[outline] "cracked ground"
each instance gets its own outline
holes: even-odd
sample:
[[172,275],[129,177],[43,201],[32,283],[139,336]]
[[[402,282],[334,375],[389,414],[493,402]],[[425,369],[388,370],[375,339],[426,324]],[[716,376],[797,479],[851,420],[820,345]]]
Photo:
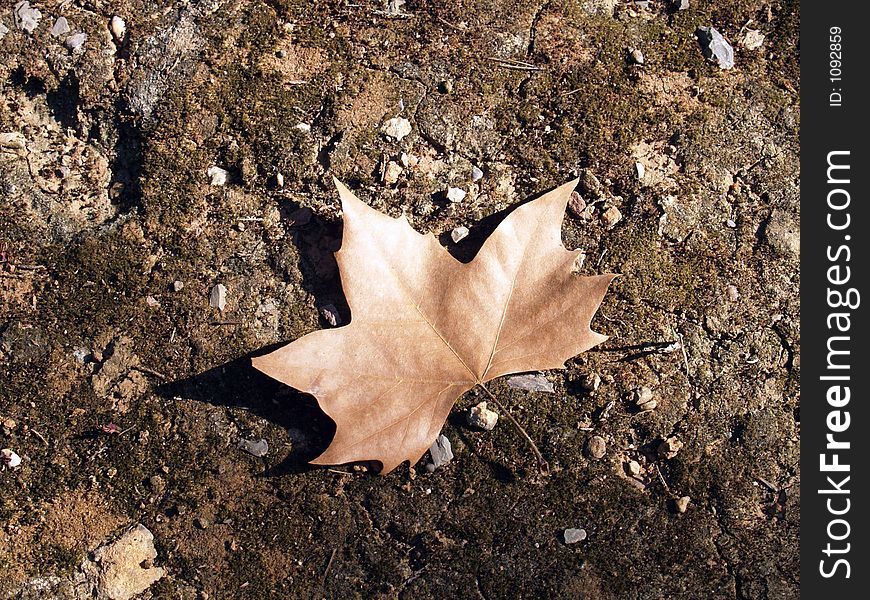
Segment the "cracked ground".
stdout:
[[[0,162],[0,444],[21,456],[21,466],[0,470],[0,598],[82,597],[74,584],[94,550],[138,522],[152,531],[163,576],[143,594],[155,598],[420,598],[787,599],[799,597],[799,112],[798,3],[785,0],[692,0],[684,11],[665,1],[576,0],[540,3],[409,0],[400,6],[368,1],[136,0],[31,1],[42,17],[32,34],[19,29],[7,2],[0,16]],[[442,432],[452,441],[455,460],[429,474],[424,460],[380,478],[366,465],[313,468],[306,463],[326,448],[335,427],[312,399],[252,371],[250,356],[350,317],[331,254],[340,246],[341,224],[334,175],[365,202],[436,236],[457,257],[468,260],[511,207],[576,177],[582,202],[565,215],[563,241],[586,252],[580,273],[620,273],[592,325],[611,339],[546,375],[555,393],[522,391],[495,380],[490,388],[539,445],[552,471],[542,476],[523,439],[504,418],[491,433],[468,428],[464,412],[485,397],[472,391],[459,400]],[[727,71],[705,60],[694,33],[699,26],[715,26],[735,48],[736,65]],[[50,31],[59,15],[87,39],[75,49]],[[390,118],[407,119],[412,131],[397,141],[382,130]],[[656,408],[641,412],[634,401],[640,387],[651,389]],[[223,311],[209,306],[210,291],[219,282],[227,289]],[[269,447],[262,457],[243,451],[238,442],[264,439]],[[593,435],[606,442],[601,459],[587,452]],[[567,528],[584,528],[586,539],[566,545]],[[458,204],[444,199],[449,186],[468,192]],[[119,35],[108,26],[117,14],[127,26]],[[460,243],[450,238],[457,226],[471,231]]]

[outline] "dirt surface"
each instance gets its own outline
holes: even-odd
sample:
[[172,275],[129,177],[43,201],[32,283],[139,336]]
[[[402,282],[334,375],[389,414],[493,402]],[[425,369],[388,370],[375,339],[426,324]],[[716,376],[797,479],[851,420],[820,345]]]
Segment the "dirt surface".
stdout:
[[[798,3],[784,0],[690,1],[687,11],[663,1],[576,0],[532,3],[410,0],[396,9],[380,2],[269,0],[99,0],[31,1],[42,17],[31,34],[19,28],[9,0],[0,11],[0,345],[0,447],[16,451],[23,463],[0,471],[0,598],[81,597],[82,568],[98,548],[140,522],[153,534],[162,577],[143,594],[159,598],[442,598],[770,599],[799,597]],[[380,478],[367,467],[310,468],[306,463],[325,448],[335,427],[313,400],[252,371],[250,356],[330,324],[321,309],[331,303],[344,323],[350,319],[331,254],[340,244],[341,226],[333,175],[373,206],[436,234],[457,257],[469,258],[510,207],[577,176],[585,208],[565,216],[564,241],[587,252],[581,273],[620,272],[592,326],[612,338],[548,376],[556,393],[518,391],[497,380],[491,389],[538,442],[553,472],[538,475],[533,455],[504,418],[491,433],[468,428],[464,411],[485,398],[473,390],[460,399],[443,432],[452,442],[455,460],[430,474],[421,463]],[[715,26],[735,47],[736,66],[726,71],[704,60],[694,32],[701,26]],[[412,133],[397,142],[381,129],[393,117],[409,119]],[[651,388],[657,407],[640,412],[632,399],[638,386]],[[223,312],[209,306],[209,292],[218,282],[228,289]],[[267,440],[267,454],[257,458],[239,447],[241,440]],[[459,204],[444,200],[449,185],[469,192]],[[749,30],[765,35],[760,48],[743,47]],[[586,539],[567,545],[564,529],[584,529]],[[211,166],[228,172],[225,185],[212,185]],[[51,35],[58,16],[66,16],[70,32]],[[456,245],[449,233],[460,225],[472,233]],[[127,24],[120,36],[109,28],[116,14]],[[68,38],[78,32],[88,36],[74,51]],[[643,65],[631,60],[630,49],[643,50]]]

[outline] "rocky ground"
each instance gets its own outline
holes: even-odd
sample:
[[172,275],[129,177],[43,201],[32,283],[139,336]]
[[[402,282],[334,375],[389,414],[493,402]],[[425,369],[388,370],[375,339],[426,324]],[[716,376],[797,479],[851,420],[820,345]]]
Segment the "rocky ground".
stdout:
[[[790,0],[468,2],[464,0],[350,1],[249,0],[5,0],[0,13],[0,444],[0,597],[315,598],[794,598],[799,596],[798,3]],[[250,355],[349,317],[332,256],[342,231],[333,175],[347,183],[367,203],[438,236],[455,255],[469,258],[509,207],[577,176],[579,197],[564,221],[563,241],[586,252],[582,273],[620,272],[593,325],[611,339],[546,376],[555,391],[526,391],[495,381],[491,389],[538,442],[553,471],[541,476],[521,436],[502,418],[491,433],[468,427],[464,412],[484,398],[472,391],[459,401],[443,432],[452,443],[454,460],[430,473],[419,463],[380,478],[367,467],[310,468],[306,463],[326,447],[334,427],[314,401],[251,370]],[[706,60],[696,30],[712,25],[735,48],[733,69]],[[209,297],[217,283],[226,287],[223,311]],[[444,197],[451,186],[467,193],[458,203]],[[471,233],[456,243],[450,234],[461,226]]]

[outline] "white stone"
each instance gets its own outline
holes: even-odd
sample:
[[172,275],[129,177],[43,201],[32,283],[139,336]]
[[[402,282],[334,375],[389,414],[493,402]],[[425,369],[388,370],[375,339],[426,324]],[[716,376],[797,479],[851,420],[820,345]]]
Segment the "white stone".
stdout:
[[87,39],[87,34],[83,33],[76,33],[69,37],[65,40],[64,44],[70,51],[74,51],[78,49],[83,46]]
[[476,182],[483,178],[484,174],[482,170],[476,166],[473,166],[472,170],[471,177],[472,182]]
[[111,18],[110,24],[110,28],[112,33],[116,40],[120,41],[123,40],[126,30],[126,24],[123,18],[116,15]]
[[393,161],[389,161],[386,166],[384,173],[384,182],[388,185],[395,185],[403,172],[402,167],[397,163]]
[[297,128],[296,129],[303,132],[308,133],[311,131],[311,125],[306,123],[298,123],[295,127]]
[[638,179],[641,180],[644,178],[645,174],[645,166],[640,162],[636,162],[635,164],[635,168],[636,174]]
[[14,468],[18,467],[21,463],[21,457],[15,452],[8,448],[0,450],[0,464],[4,465],[10,468]]
[[62,16],[57,18],[51,30],[51,35],[54,37],[60,37],[60,36],[70,32],[70,28],[67,19]]
[[741,45],[748,50],[755,50],[759,48],[763,45],[766,36],[759,31],[750,29],[746,31],[742,38]]
[[470,232],[468,228],[463,226],[460,226],[453,229],[451,233],[451,238],[455,244],[468,236]]
[[454,187],[449,187],[446,194],[447,199],[451,202],[456,203],[460,202],[467,196],[467,192],[460,188]]
[[13,12],[14,23],[17,28],[31,34],[33,33],[42,17],[41,12],[37,9],[31,7],[28,0],[22,0],[15,5]]
[[412,129],[411,125],[408,119],[398,117],[394,117],[386,121],[383,126],[382,131],[385,135],[397,141],[401,141],[405,137],[411,133]]
[[208,167],[207,174],[210,180],[211,185],[218,186],[224,186],[227,182],[228,176],[228,172],[224,169],[214,165]]
[[499,416],[497,413],[487,408],[487,402],[482,402],[470,408],[467,417],[467,421],[470,426],[490,431],[496,426]]

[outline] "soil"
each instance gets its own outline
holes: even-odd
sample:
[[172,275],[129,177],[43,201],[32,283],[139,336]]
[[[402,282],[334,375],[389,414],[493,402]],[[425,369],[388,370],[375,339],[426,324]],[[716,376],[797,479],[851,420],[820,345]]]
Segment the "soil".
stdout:
[[[71,580],[94,550],[138,522],[153,532],[162,578],[143,595],[158,598],[414,598],[791,599],[799,596],[799,13],[795,0],[694,0],[680,12],[669,2],[408,0],[394,16],[384,2],[272,0],[32,0],[43,16],[31,35],[16,27],[9,2],[0,14],[0,135],[0,199],[0,445],[21,455],[21,466],[0,471],[0,597],[30,598],[50,582]],[[541,447],[552,473],[539,475],[534,456],[505,418],[490,432],[468,428],[464,412],[486,398],[473,390],[461,398],[444,428],[456,458],[430,474],[422,462],[379,477],[371,465],[313,468],[307,463],[328,445],[334,426],[312,399],[252,371],[249,358],[329,324],[320,308],[332,304],[344,323],[350,319],[331,253],[340,246],[341,222],[333,175],[373,206],[438,236],[457,257],[470,257],[510,207],[578,176],[587,211],[564,220],[564,244],[587,252],[581,273],[620,273],[592,326],[611,339],[547,375],[556,393],[516,390],[497,380],[491,389]],[[704,60],[694,30],[712,24],[735,46],[736,67],[725,71]],[[61,14],[88,40],[73,52],[49,32]],[[408,118],[413,132],[397,143],[380,133],[385,120]],[[404,153],[419,159],[387,184],[383,169]],[[641,385],[652,389],[657,408],[640,412],[631,399]],[[268,441],[267,455],[255,458],[238,447],[240,439]],[[209,307],[209,291],[219,282],[228,288],[224,311]],[[750,51],[739,44],[748,29],[764,33],[764,45]],[[600,460],[584,452],[593,435],[606,443]],[[469,192],[459,204],[443,200],[449,185]],[[211,165],[229,172],[226,185],[210,184]],[[566,545],[564,529],[584,528],[586,539]],[[115,14],[127,23],[120,40],[108,28]],[[448,236],[457,225],[472,232],[457,245]],[[55,597],[76,597],[69,586],[53,585]],[[629,59],[633,48],[642,49],[644,65]],[[472,183],[474,165],[485,175]]]

